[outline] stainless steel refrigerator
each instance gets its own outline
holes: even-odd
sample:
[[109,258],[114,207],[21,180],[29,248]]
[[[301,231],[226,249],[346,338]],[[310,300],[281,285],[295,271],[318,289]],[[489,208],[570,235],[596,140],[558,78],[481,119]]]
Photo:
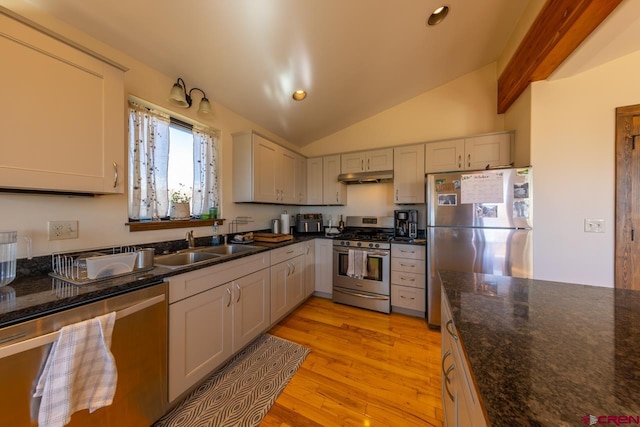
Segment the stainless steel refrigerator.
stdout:
[[532,263],[533,201],[532,197],[533,167],[428,174],[426,179],[427,221],[427,322],[433,329],[440,326],[441,281],[438,272],[442,270],[448,270],[530,278],[533,274]]

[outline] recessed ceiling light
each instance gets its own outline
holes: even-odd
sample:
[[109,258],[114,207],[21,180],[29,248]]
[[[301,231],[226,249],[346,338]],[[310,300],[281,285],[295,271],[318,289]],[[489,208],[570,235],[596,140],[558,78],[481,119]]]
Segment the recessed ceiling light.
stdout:
[[438,24],[444,20],[447,15],[449,11],[449,7],[447,6],[441,6],[434,10],[427,20],[427,24],[430,26],[433,26]]
[[293,94],[292,96],[294,100],[299,101],[303,100],[306,98],[307,94],[304,90],[296,90]]

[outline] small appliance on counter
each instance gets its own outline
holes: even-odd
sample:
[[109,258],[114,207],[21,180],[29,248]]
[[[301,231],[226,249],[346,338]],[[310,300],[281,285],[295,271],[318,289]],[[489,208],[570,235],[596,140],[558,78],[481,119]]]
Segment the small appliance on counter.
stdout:
[[296,233],[319,233],[323,231],[323,218],[321,213],[307,213],[305,214],[297,214],[296,219]]
[[394,210],[394,240],[403,240],[408,241],[417,238],[418,231],[418,210],[413,209],[411,210]]

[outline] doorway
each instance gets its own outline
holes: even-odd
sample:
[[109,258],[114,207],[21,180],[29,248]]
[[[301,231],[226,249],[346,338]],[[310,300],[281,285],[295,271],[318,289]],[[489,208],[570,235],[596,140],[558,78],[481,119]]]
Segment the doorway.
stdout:
[[640,290],[640,148],[640,104],[616,108],[616,216],[615,239],[615,288]]

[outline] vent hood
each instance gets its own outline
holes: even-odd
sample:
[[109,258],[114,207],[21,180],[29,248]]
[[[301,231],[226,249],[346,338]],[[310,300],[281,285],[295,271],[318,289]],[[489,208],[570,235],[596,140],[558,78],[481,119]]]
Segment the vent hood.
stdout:
[[343,182],[347,184],[356,184],[379,183],[386,183],[393,182],[393,170],[387,170],[385,171],[375,171],[355,173],[341,174],[337,177],[339,182]]

